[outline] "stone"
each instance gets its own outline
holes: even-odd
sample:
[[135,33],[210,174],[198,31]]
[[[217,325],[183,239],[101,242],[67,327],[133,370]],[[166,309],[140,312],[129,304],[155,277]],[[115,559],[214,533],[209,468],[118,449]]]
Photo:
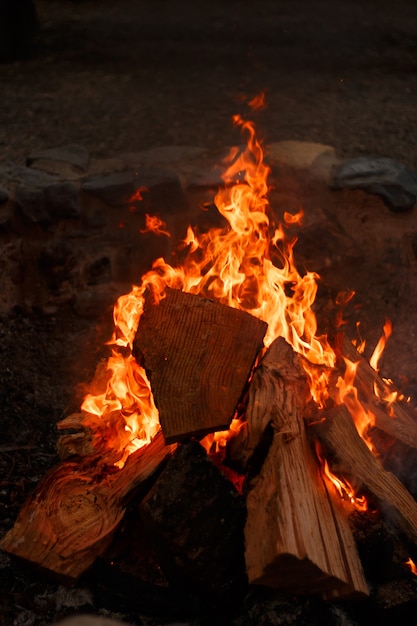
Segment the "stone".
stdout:
[[339,162],[336,156],[335,149],[330,146],[318,143],[289,140],[273,143],[268,146],[266,151],[267,159],[273,164],[287,167],[298,170],[308,170],[313,177],[320,180],[329,180],[332,170]]
[[7,161],[0,165],[0,181],[8,186],[26,186],[39,187],[59,181],[58,177],[54,175],[22,166],[11,161]]
[[50,217],[55,221],[62,219],[67,219],[79,217],[81,213],[81,208],[78,199],[79,187],[75,182],[66,181],[51,184],[44,187],[43,192],[46,209]]
[[334,189],[360,189],[368,193],[380,196],[389,209],[394,212],[408,211],[413,208],[417,200],[417,176],[415,172],[393,159],[381,157],[360,157],[343,161],[336,169],[330,186]]
[[136,177],[135,173],[131,171],[126,172],[115,172],[108,174],[99,174],[86,178],[82,185],[82,190],[97,197],[109,205],[114,207],[118,207],[127,205],[134,194],[141,185],[136,183]]
[[33,224],[47,224],[51,220],[45,205],[42,189],[31,187],[18,187],[15,192],[15,199],[17,207],[20,209],[21,213],[27,220]]
[[[108,175],[101,174],[87,178],[82,185],[83,191],[92,194],[111,206],[120,207],[131,205],[138,211],[152,213],[170,213],[183,210],[186,206],[186,201],[176,171],[167,169],[141,167],[136,171],[116,172]],[[139,196],[134,200],[133,195],[139,190]]]
[[78,201],[78,185],[69,181],[64,181],[60,182],[55,180],[42,186],[21,186],[16,189],[15,194],[15,200],[23,216],[27,218],[31,223],[48,226],[62,219],[77,218],[81,213],[81,207]]
[[70,173],[82,173],[86,172],[89,164],[90,156],[88,151],[82,146],[75,144],[71,144],[65,146],[47,149],[30,154],[26,159],[26,165],[34,167],[52,174],[62,174],[61,164],[67,165]]

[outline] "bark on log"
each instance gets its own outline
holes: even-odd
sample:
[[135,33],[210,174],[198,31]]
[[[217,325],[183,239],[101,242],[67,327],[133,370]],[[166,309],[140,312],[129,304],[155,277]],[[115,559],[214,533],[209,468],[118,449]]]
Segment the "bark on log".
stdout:
[[76,580],[108,546],[116,529],[124,515],[126,506],[125,501],[128,495],[155,472],[167,456],[173,452],[176,446],[166,446],[160,432],[149,445],[138,450],[129,457],[123,469],[119,470],[106,466],[98,457],[86,457],[81,460],[63,461],[46,474],[21,509],[15,524],[0,542],[1,549],[42,569],[48,570],[64,580]]
[[392,474],[386,471],[369,449],[357,431],[350,413],[343,404],[326,413],[326,419],[320,423],[311,427],[318,437],[326,452],[330,467],[337,475],[341,475],[356,485],[360,484],[372,493],[384,505],[380,508],[388,519],[399,527],[412,543],[417,546],[417,503],[400,481]]
[[147,299],[134,344],[134,356],[145,367],[159,413],[161,425],[166,441],[170,443],[191,436],[202,436],[210,432],[227,429],[244,390],[267,329],[267,324],[247,313],[192,294],[166,288],[166,297],[157,305]]
[[[253,377],[250,388],[254,396],[250,405],[256,412],[256,420],[263,425],[271,420],[275,431],[273,441],[266,460],[247,497],[248,517],[245,530],[247,571],[250,582],[285,589],[293,593],[322,593],[328,595],[360,595],[369,593],[347,518],[339,503],[327,490],[321,476],[317,461],[307,439],[303,414],[309,395],[307,381],[298,356],[283,339],[278,339],[271,346]],[[249,411],[247,417],[250,424],[252,416]]]

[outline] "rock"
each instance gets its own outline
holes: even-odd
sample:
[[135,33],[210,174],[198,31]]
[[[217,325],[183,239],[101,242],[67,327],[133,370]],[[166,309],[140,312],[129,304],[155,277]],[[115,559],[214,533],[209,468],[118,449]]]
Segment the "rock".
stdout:
[[70,145],[48,149],[34,153],[28,156],[26,160],[26,164],[51,174],[56,174],[65,177],[65,174],[74,175],[86,172],[88,167],[90,158],[89,153],[84,147],[76,144],[70,144]]
[[[87,178],[82,185],[83,191],[90,193],[101,199],[107,204],[114,207],[123,207],[133,203],[138,210],[143,212],[160,213],[171,213],[176,210],[182,211],[187,204],[177,175],[174,170],[141,167],[135,171],[117,172],[107,175],[101,174]],[[134,200],[133,196],[139,190],[139,197]]]
[[78,217],[81,213],[81,208],[78,199],[78,184],[68,181],[57,182],[55,181],[42,186],[21,186],[16,189],[15,194],[15,200],[22,213],[30,222],[47,226],[57,222],[62,219],[68,219]]
[[339,162],[336,156],[335,149],[330,146],[316,143],[297,141],[282,141],[268,145],[267,152],[268,160],[273,164],[284,166],[294,169],[308,170],[313,177],[322,180],[330,180],[331,173],[333,169]]
[[380,196],[389,209],[395,212],[407,211],[413,208],[417,200],[417,177],[416,173],[392,159],[380,157],[360,157],[343,161],[336,169],[330,186],[334,189],[360,189],[368,193]]
[[79,188],[77,184],[69,181],[67,182],[60,182],[49,185],[43,188],[44,199],[46,207],[48,213],[54,221],[64,219],[79,217],[81,213],[81,208],[79,204],[78,197]]
[[0,181],[4,183],[8,183],[8,186],[26,186],[39,187],[59,181],[58,177],[45,172],[34,170],[28,167],[22,166],[13,162],[6,162],[0,165]]

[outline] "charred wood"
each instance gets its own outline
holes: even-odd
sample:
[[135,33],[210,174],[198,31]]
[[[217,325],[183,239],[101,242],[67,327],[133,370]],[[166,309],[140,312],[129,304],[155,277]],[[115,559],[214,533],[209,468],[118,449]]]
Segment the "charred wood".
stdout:
[[247,582],[244,560],[244,542],[243,531],[245,519],[245,509],[243,500],[232,484],[211,461],[202,447],[196,441],[180,445],[153,486],[140,505],[140,510],[149,535],[153,542],[158,560],[170,584],[179,589],[185,588],[200,598],[209,599],[212,604],[225,599],[232,603],[235,592],[241,592]]

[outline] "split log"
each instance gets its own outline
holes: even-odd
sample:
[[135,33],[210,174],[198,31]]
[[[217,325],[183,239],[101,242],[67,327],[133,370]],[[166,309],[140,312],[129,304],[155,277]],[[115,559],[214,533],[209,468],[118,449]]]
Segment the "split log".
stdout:
[[247,313],[196,295],[166,288],[166,297],[157,305],[147,298],[134,343],[133,355],[144,367],[150,381],[155,403],[159,411],[160,422],[167,443],[184,439],[189,436],[202,436],[210,432],[228,429],[246,385],[267,329],[267,324]]
[[244,558],[244,527],[246,515],[244,499],[208,456],[202,446],[196,442],[180,444],[153,486],[140,504],[140,512],[150,539],[154,546],[158,562],[171,585],[181,594],[186,590],[197,597],[208,600],[211,606],[226,598],[230,607],[237,595],[242,598],[242,590],[247,581]]
[[357,431],[350,413],[344,405],[340,405],[326,413],[326,419],[311,427],[324,447],[330,468],[337,475],[341,475],[355,485],[360,484],[375,496],[383,505],[381,509],[386,517],[398,527],[413,544],[417,547],[417,503],[400,481],[392,474],[386,471],[378,460],[369,449]]
[[108,546],[115,530],[124,516],[127,496],[153,474],[176,447],[166,446],[162,434],[158,433],[152,442],[131,455],[122,470],[106,466],[98,457],[85,457],[81,460],[63,461],[46,474],[21,509],[15,524],[0,542],[0,548],[12,555],[50,572],[67,581],[74,581],[91,566],[94,561]]
[[375,385],[381,397],[387,396],[391,393],[397,391],[393,384],[386,382],[371,366],[368,362],[357,350],[350,340],[345,335],[343,345],[343,353],[351,362],[358,363],[355,378],[355,385],[364,408],[368,410],[374,414],[376,427],[392,437],[413,448],[417,448],[417,413],[412,407],[401,401],[390,404],[390,414],[387,413],[387,403],[377,397],[374,392]]
[[328,492],[321,476],[316,457],[310,447],[305,430],[304,413],[309,394],[306,376],[299,357],[282,338],[272,344],[254,375],[249,389],[248,422],[252,419],[251,411],[256,410],[256,420],[264,424],[271,421],[274,429],[273,441],[266,460],[247,497],[248,517],[245,530],[247,571],[250,582],[284,589],[294,593],[322,593],[328,595],[362,595],[368,593],[367,587],[353,537],[345,513],[334,496]]

